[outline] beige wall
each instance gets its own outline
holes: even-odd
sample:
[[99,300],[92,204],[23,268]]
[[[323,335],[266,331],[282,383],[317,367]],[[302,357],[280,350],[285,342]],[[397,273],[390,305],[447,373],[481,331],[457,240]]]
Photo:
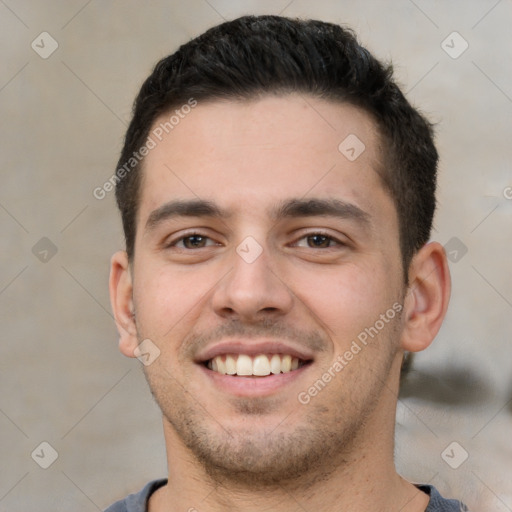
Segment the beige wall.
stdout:
[[[147,480],[165,475],[164,448],[158,411],[147,391],[139,362],[120,356],[107,291],[109,257],[123,242],[112,192],[103,201],[93,198],[93,189],[103,184],[114,170],[135,93],[155,61],[213,24],[247,13],[280,13],[348,24],[357,30],[362,41],[379,57],[393,58],[400,81],[411,100],[438,124],[438,144],[442,155],[435,239],[466,246],[468,253],[452,264],[453,292],[449,315],[434,345],[419,357],[398,409],[397,465],[405,476],[415,481],[432,482],[445,493],[460,496],[480,510],[512,511],[512,448],[510,443],[512,384],[512,274],[511,269],[512,221],[511,116],[512,112],[511,41],[512,2],[479,0],[442,2],[412,1],[300,0],[248,1],[218,0],[162,1],[0,1],[0,65],[1,153],[0,220],[1,229],[0,308],[2,335],[0,366],[0,511],[52,510],[99,510],[128,492],[138,490]],[[445,463],[440,454],[455,440],[470,456],[457,470]],[[46,441],[58,452],[58,459],[46,470],[36,464],[52,461]],[[469,47],[456,59],[465,42],[450,36],[442,48],[442,43],[454,30],[460,33]],[[49,57],[53,44],[46,30],[59,46]],[[461,458],[461,447],[453,455]]]

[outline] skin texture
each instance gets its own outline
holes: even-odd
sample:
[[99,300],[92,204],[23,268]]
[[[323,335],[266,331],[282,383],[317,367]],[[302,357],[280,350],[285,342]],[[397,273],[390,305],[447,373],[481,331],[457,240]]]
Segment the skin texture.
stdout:
[[[110,288],[122,353],[132,358],[140,341],[148,339],[161,350],[158,358],[145,368],[146,379],[161,409],[169,464],[169,484],[156,492],[150,501],[150,510],[297,510],[424,511],[429,498],[397,474],[393,462],[393,439],[400,366],[404,350],[419,351],[427,347],[438,332],[449,302],[450,280],[443,246],[431,241],[416,254],[409,269],[409,288],[403,282],[396,210],[377,173],[380,160],[379,136],[369,115],[352,106],[293,94],[240,102],[202,102],[146,157],[138,218],[134,261],[130,264],[122,251],[112,257]],[[251,396],[221,387],[197,360],[201,350],[229,339],[248,345],[264,340],[280,340],[311,353],[312,363],[270,393]],[[328,215],[275,217],[270,214],[283,200],[336,199],[356,206],[365,213],[366,223],[351,215],[341,218]],[[356,338],[396,304],[401,309],[306,405],[297,400],[348,351]],[[225,218],[206,216],[164,218],[147,224],[164,205],[174,200],[208,200],[231,214]],[[337,148],[350,133],[365,143],[364,153],[351,162]],[[249,264],[236,249],[250,235],[263,251]],[[201,234],[198,247],[181,237]],[[332,241],[314,236],[319,233],[332,237]]]

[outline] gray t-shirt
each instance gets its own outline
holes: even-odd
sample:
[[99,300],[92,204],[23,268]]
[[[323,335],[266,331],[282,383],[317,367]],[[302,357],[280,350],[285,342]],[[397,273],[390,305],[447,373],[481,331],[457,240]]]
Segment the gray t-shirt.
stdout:
[[[104,512],[147,512],[147,504],[152,493],[167,483],[166,479],[150,481],[139,493],[132,494],[122,500],[118,501],[106,509]],[[427,485],[417,485],[418,488],[431,497],[427,508],[424,512],[459,512],[468,510],[460,501],[448,499],[444,499],[433,486]]]

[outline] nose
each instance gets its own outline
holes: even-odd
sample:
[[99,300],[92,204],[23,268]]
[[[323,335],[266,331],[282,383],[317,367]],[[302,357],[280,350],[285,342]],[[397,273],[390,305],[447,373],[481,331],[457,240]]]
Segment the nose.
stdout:
[[276,319],[289,313],[293,304],[293,294],[279,272],[271,257],[269,250],[262,247],[262,253],[255,259],[244,257],[243,252],[233,252],[232,268],[218,284],[212,296],[212,304],[216,314],[227,319],[236,319],[245,323],[256,323],[266,319]]

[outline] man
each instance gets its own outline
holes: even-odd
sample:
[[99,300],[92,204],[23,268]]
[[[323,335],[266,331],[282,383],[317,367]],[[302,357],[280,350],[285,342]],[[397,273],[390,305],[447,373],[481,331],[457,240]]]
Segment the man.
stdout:
[[443,499],[431,485],[413,485],[397,474],[393,460],[393,439],[400,370],[405,353],[427,349],[441,326],[449,301],[450,277],[444,250],[438,242],[428,243],[435,204],[437,154],[430,124],[406,101],[387,69],[359,45],[350,31],[328,23],[263,16],[245,17],[216,26],[159,62],[139,92],[116,174],[117,190],[127,248],[112,257],[110,287],[122,354],[142,359],[147,380],[161,411],[168,459],[168,479],[149,483],[141,492],[111,506],[108,511],[214,511],[229,510],[401,512],[466,510],[458,501]]

